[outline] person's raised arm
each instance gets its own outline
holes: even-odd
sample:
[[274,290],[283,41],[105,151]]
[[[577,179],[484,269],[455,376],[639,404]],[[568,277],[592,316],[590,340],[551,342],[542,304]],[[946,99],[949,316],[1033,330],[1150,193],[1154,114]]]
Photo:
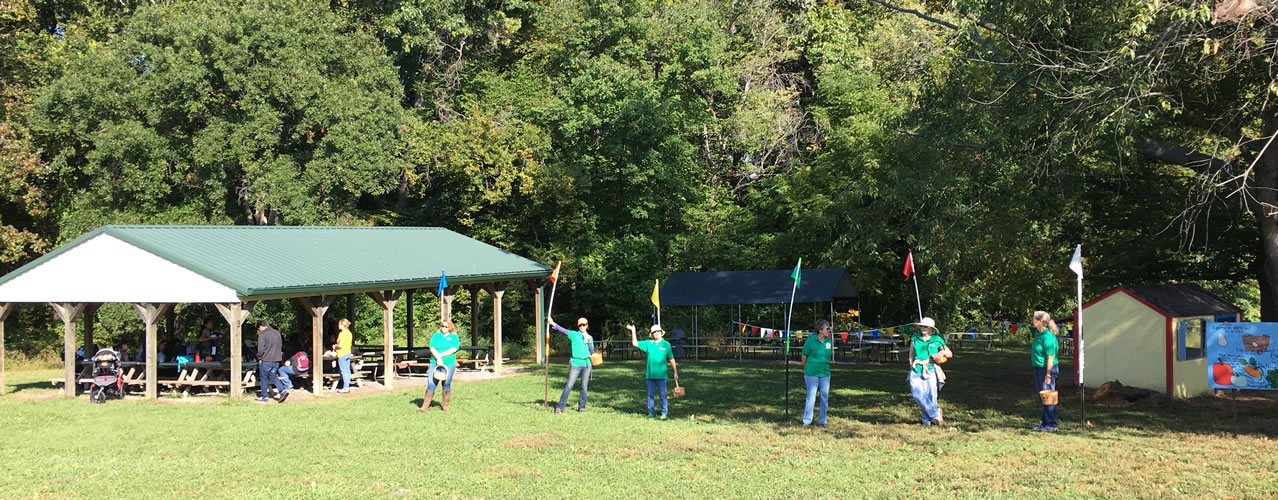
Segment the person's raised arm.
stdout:
[[547,321],[549,326],[560,333],[566,335],[566,336],[570,334],[570,331],[557,324],[553,320],[548,318]]
[[631,338],[631,342],[633,347],[637,348],[638,346],[637,334],[634,325],[625,325],[630,334]]

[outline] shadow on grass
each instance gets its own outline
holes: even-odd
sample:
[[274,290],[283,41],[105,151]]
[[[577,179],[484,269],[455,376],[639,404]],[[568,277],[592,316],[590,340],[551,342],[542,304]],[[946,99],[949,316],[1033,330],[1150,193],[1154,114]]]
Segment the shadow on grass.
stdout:
[[9,385],[6,388],[6,394],[15,393],[19,393],[25,391],[52,391],[56,392],[58,389],[46,380],[44,381],[39,381],[27,382]]
[[[789,412],[786,416],[786,366],[779,362],[683,361],[679,365],[680,380],[688,395],[669,399],[671,417],[695,417],[705,419],[777,424],[778,432],[798,424],[802,415],[805,394],[801,367],[796,363],[789,365]],[[967,432],[992,430],[1027,431],[1039,423],[1041,408],[1025,352],[995,351],[962,351],[946,368],[948,382],[941,391],[941,406],[948,426]],[[1156,406],[1134,406],[1088,401],[1087,418],[1093,428],[1139,436],[1167,433],[1278,435],[1278,398],[1255,397],[1234,403],[1213,398],[1168,401]],[[841,419],[877,425],[918,424],[921,415],[908,390],[904,362],[882,363],[834,364],[828,413],[833,432],[852,432],[834,423]],[[623,414],[646,415],[646,386],[641,362],[617,360],[596,368],[590,381],[589,406],[607,408]],[[1063,360],[1059,421],[1064,432],[1076,432],[1081,428],[1077,386],[1072,383],[1071,360]],[[566,366],[551,367],[549,398],[555,404],[568,374]],[[578,385],[571,394],[570,404],[576,402]],[[517,403],[530,403],[522,396]]]

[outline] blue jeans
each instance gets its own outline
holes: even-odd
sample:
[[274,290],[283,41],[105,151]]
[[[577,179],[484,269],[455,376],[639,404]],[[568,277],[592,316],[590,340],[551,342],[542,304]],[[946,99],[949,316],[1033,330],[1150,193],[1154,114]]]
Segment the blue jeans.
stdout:
[[581,385],[578,409],[584,409],[587,403],[588,385],[592,371],[592,366],[588,364],[580,366],[571,366],[566,385],[563,391],[557,408],[562,411],[566,405],[572,388],[577,378],[581,376]]
[[804,375],[805,386],[807,391],[802,422],[804,426],[811,424],[813,417],[813,411],[818,394],[819,392],[820,402],[818,423],[825,426],[827,422],[828,394],[829,394],[830,376],[822,377],[810,376]]
[[294,386],[291,381],[290,376],[300,375],[301,373],[291,366],[281,365],[277,371],[278,378],[286,390],[292,390]]
[[347,354],[338,358],[338,362],[343,382],[343,389],[349,389],[351,376],[351,354]]
[[[1056,390],[1056,385],[1059,374],[1059,365],[1054,365],[1051,372],[1050,384],[1044,384],[1044,379],[1047,374],[1045,367],[1034,367],[1036,388],[1040,391],[1047,390]],[[1058,425],[1057,421],[1058,405],[1043,405],[1041,420],[1041,426],[1054,428]]]
[[667,379],[646,379],[647,391],[647,411],[649,416],[654,415],[654,395],[659,394],[661,405],[661,414],[665,416],[668,412]]
[[[427,390],[432,392],[435,391],[438,384],[433,375],[436,367],[436,362],[432,359],[430,363],[429,375],[427,385]],[[447,378],[443,383],[443,390],[451,390],[451,385],[456,367],[455,366],[447,366],[448,372]]]
[[259,362],[259,368],[260,398],[269,398],[268,381],[272,384],[282,393],[287,392],[288,388],[286,388],[277,376],[277,372],[280,364],[279,362]]
[[922,424],[929,424],[933,421],[940,419],[936,373],[927,373],[926,379],[923,374],[910,370],[908,379],[912,395],[914,399],[922,411]]

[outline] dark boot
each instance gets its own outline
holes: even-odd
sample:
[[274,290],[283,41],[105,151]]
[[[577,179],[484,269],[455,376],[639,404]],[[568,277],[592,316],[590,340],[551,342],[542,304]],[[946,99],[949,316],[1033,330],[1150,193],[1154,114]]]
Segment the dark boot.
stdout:
[[449,407],[451,394],[451,390],[444,390],[442,395],[441,410],[448,411]]
[[430,407],[434,395],[434,391],[427,390],[425,393],[423,402],[421,406],[418,410],[418,412],[423,412],[427,411]]

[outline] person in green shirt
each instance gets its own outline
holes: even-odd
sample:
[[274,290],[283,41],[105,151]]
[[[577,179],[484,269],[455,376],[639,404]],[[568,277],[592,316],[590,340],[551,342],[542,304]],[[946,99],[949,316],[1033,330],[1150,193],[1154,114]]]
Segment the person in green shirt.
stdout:
[[449,409],[451,394],[451,384],[456,368],[456,355],[460,347],[459,339],[454,324],[451,320],[443,320],[439,331],[433,334],[429,344],[431,357],[427,387],[422,404],[418,411],[423,412],[428,411],[438,384],[434,376],[436,366],[443,366],[447,368],[447,377],[443,383],[443,391],[441,399],[441,410],[445,411]]
[[923,426],[934,425],[944,425],[938,401],[938,379],[939,371],[935,363],[943,362],[949,352],[944,340],[936,331],[935,321],[929,317],[924,317],[916,324],[917,330],[911,337],[910,369],[908,379],[912,395],[921,410],[922,416],[921,421]]
[[[1056,384],[1059,373],[1059,368],[1057,364],[1058,346],[1057,334],[1059,330],[1056,324],[1049,314],[1043,311],[1037,311],[1033,314],[1031,327],[1034,337],[1031,349],[1031,363],[1034,369],[1036,385],[1039,391],[1056,390]],[[1057,419],[1058,405],[1043,405],[1040,425],[1035,427],[1034,431],[1045,432],[1057,432]]]
[[642,352],[646,354],[647,412],[649,417],[654,416],[654,396],[659,393],[661,405],[661,412],[660,419],[665,421],[668,417],[668,407],[667,386],[668,374],[666,368],[668,362],[677,384],[678,379],[676,363],[671,344],[663,339],[664,330],[658,325],[652,325],[650,329],[652,340],[638,341],[634,325],[626,325],[632,337],[632,345]]
[[829,365],[832,357],[833,345],[830,322],[826,320],[820,320],[815,324],[817,335],[808,337],[803,346],[801,359],[803,365],[805,386],[807,392],[802,421],[803,428],[808,428],[813,419],[813,412],[818,393],[820,401],[818,424],[823,427],[827,426],[828,397],[831,373]]
[[570,369],[567,383],[563,391],[558,405],[555,410],[555,414],[561,414],[565,407],[572,388],[576,380],[580,375],[581,385],[579,399],[578,412],[585,412],[586,408],[588,392],[588,386],[592,371],[592,366],[589,356],[595,352],[592,338],[588,331],[588,320],[582,317],[577,320],[578,331],[570,331],[555,323],[553,319],[547,318],[549,326],[569,338],[571,345]]

